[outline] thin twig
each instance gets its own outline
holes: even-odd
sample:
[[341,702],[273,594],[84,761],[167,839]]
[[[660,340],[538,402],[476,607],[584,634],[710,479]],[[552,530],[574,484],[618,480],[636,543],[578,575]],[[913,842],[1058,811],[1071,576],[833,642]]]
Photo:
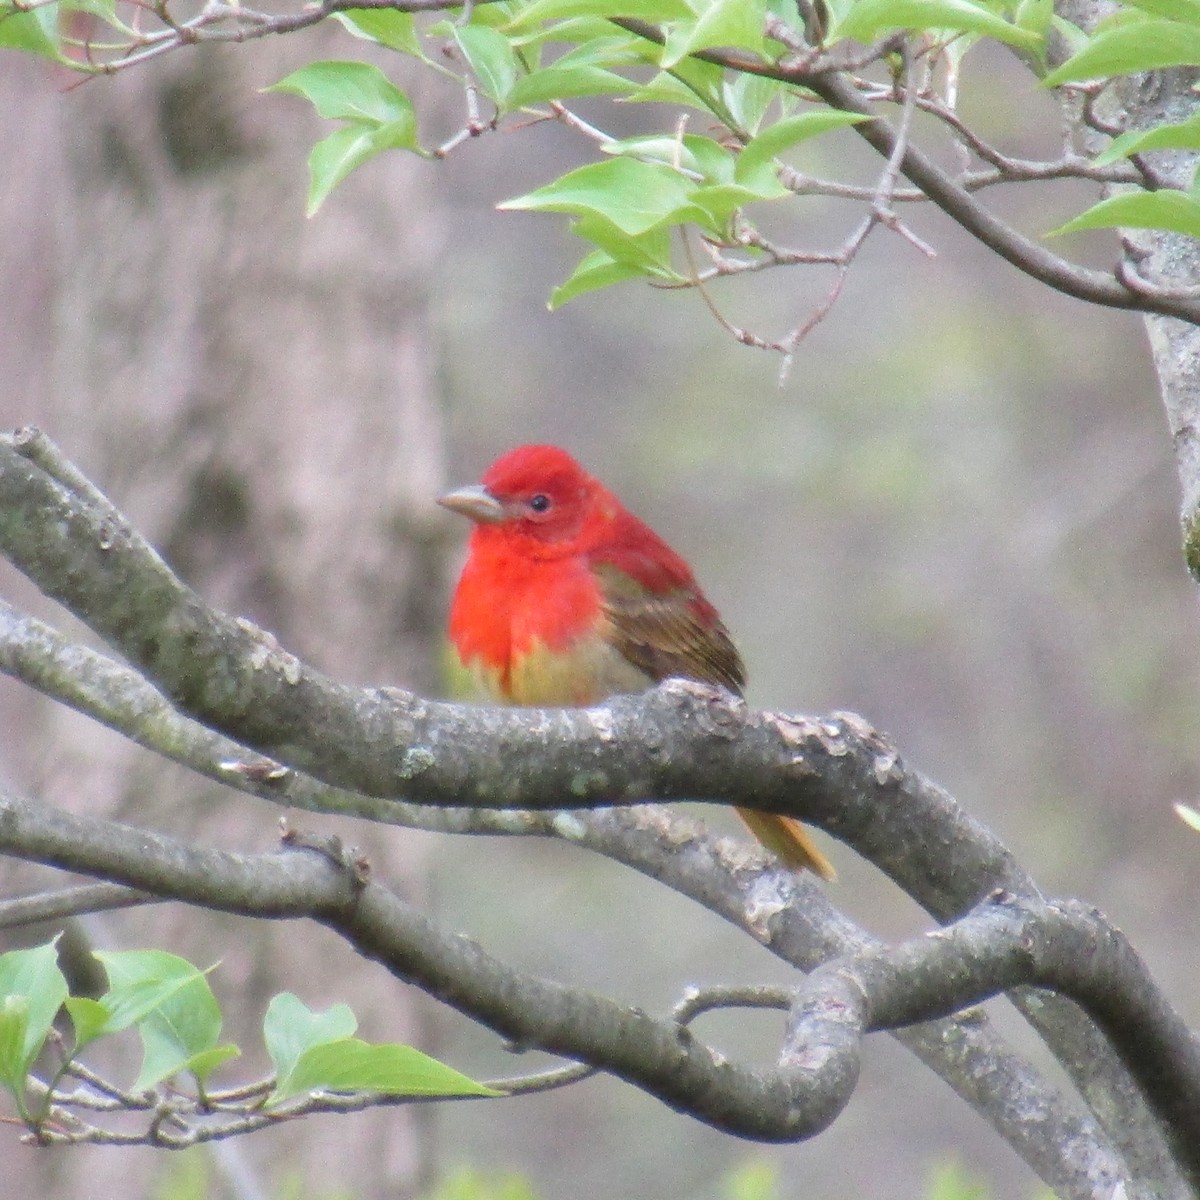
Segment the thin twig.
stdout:
[[903,79],[903,100],[893,148],[886,160],[885,167],[879,178],[875,195],[872,202],[872,213],[875,219],[903,237],[927,257],[936,258],[936,252],[905,225],[894,211],[891,198],[900,175],[902,164],[907,153],[916,101],[914,88],[911,84],[912,58],[907,38],[901,46],[902,68],[894,86],[898,87]]
[[796,993],[794,988],[743,985],[745,986],[725,986],[693,987],[688,989],[672,1009],[671,1016],[680,1024],[686,1026],[703,1014],[726,1008],[763,1008],[788,1011],[795,1001]]
[[40,922],[60,921],[67,918],[84,914],[156,903],[160,902],[158,897],[115,884],[99,883],[83,885],[34,894],[0,902],[0,929],[13,928]]

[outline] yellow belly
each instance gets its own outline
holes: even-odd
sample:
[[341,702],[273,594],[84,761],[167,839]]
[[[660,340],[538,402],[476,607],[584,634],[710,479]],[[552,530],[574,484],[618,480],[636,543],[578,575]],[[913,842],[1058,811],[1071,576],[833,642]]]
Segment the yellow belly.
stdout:
[[471,664],[471,671],[481,691],[494,700],[523,706],[558,707],[593,705],[615,694],[635,694],[645,690],[655,681],[626,659],[600,636],[581,638],[569,649],[552,651],[537,639],[511,666],[506,693],[501,670],[485,667],[477,660]]

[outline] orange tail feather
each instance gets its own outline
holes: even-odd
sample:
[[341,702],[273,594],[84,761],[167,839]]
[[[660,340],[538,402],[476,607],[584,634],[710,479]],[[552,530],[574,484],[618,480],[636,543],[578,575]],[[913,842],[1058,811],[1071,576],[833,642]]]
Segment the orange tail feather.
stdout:
[[836,872],[832,865],[818,849],[804,826],[797,820],[783,816],[739,808],[735,811],[757,840],[788,866],[797,869],[808,869],[827,881],[836,880]]

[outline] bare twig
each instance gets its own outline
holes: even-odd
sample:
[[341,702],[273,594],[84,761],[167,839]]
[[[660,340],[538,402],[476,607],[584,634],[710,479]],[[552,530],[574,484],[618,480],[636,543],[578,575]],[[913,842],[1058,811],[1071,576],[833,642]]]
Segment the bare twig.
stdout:
[[614,144],[616,139],[596,127],[574,113],[559,101],[552,101],[548,106],[556,119],[568,127],[579,133],[602,149],[606,149]]
[[900,120],[896,132],[894,144],[878,181],[871,209],[873,219],[899,234],[929,258],[936,257],[936,252],[899,220],[892,206],[892,197],[908,147],[915,107],[915,90],[911,83],[912,57],[907,39],[902,44],[902,69],[894,85],[898,88],[903,80],[903,95]]
[[101,883],[68,888],[0,901],[0,928],[13,928],[40,922],[58,921],[83,914],[156,903],[156,897],[116,885]]
[[702,1015],[725,1008],[760,1008],[787,1011],[795,1004],[796,994],[795,989],[763,986],[709,986],[689,988],[672,1009],[672,1017],[682,1025],[687,1025]]
[[[731,71],[752,74],[807,88],[833,107],[873,117],[854,128],[886,158],[889,172],[900,171],[916,185],[916,192],[890,187],[887,204],[877,209],[878,218],[924,253],[930,248],[895,217],[891,204],[927,197],[972,235],[1026,274],[1062,292],[1096,304],[1176,317],[1194,323],[1200,322],[1200,300],[1185,288],[1139,287],[1131,276],[1079,267],[1018,232],[972,198],[974,193],[995,184],[1020,180],[1077,177],[1109,182],[1133,179],[1153,188],[1169,183],[1144,159],[1100,169],[1067,155],[1057,163],[1029,164],[1001,155],[966,127],[950,107],[935,100],[920,88],[905,87],[901,105],[919,105],[943,121],[994,169],[954,179],[908,141],[907,120],[903,114],[897,129],[878,116],[872,101],[895,97],[895,88],[883,93],[877,85],[853,80],[849,73],[905,47],[904,35],[891,35],[862,52],[816,50],[789,26],[777,22],[771,35],[787,47],[788,54],[776,62],[728,47],[700,51],[694,56]],[[128,43],[98,56],[89,44],[79,70],[111,74],[186,45],[207,41],[242,41],[307,28],[336,13],[357,8],[387,8],[405,12],[444,11],[444,0],[320,0],[295,13],[272,14],[221,0],[210,0],[191,19],[177,21],[165,0],[154,8],[162,27],[144,34],[131,27]],[[1095,105],[1100,86],[1069,85],[1084,94],[1083,117],[1093,127],[1114,137],[1121,130],[1098,117]],[[467,126],[434,152],[441,157],[496,122],[469,119]],[[615,22],[632,33],[661,44],[665,36],[657,25],[631,17]],[[835,195],[828,184],[806,186]],[[47,1],[31,0],[21,11]]]

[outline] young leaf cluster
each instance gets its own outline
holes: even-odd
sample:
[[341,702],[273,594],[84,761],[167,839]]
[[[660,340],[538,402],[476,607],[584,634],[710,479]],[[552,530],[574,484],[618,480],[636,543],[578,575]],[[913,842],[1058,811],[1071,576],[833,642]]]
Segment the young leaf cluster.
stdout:
[[[274,1077],[229,1089],[213,1090],[213,1073],[241,1052],[237,1046],[220,1040],[222,1016],[206,974],[179,956],[155,949],[94,953],[108,977],[109,989],[99,998],[70,995],[53,942],[0,955],[0,1083],[13,1099],[17,1116],[38,1142],[112,1141],[180,1145],[244,1132],[306,1112],[328,1094],[368,1094],[389,1098],[478,1097],[501,1095],[407,1045],[369,1043],[356,1037],[356,1019],[344,1003],[317,1014],[291,993],[280,993],[270,1002],[263,1023],[264,1046],[274,1066]],[[141,1068],[128,1085],[107,1081],[88,1068],[79,1057],[98,1040],[134,1030],[141,1041]],[[80,1114],[144,1111],[152,1116],[145,1132],[121,1135],[91,1122]],[[70,1034],[56,1031],[61,1021]]]
[[[322,0],[282,14],[218,0],[163,0],[148,10],[140,0],[0,0],[0,47],[46,56],[86,74],[112,73],[197,41],[246,41],[335,19],[349,34],[405,57],[446,79],[464,97],[462,128],[438,145],[423,144],[413,103],[389,72],[352,59],[310,63],[269,89],[302,97],[336,127],[311,150],[308,211],[315,214],[345,176],[386,150],[439,158],[490,129],[560,121],[587,140],[589,162],[501,204],[503,210],[563,213],[588,251],[551,298],[551,306],[634,277],[665,287],[705,286],[713,278],[780,265],[827,264],[844,273],[870,230],[880,224],[930,252],[896,215],[894,202],[931,200],[1005,258],[1050,286],[1095,302],[1195,318],[1187,293],[1150,279],[1141,287],[1124,272],[1090,273],[1000,222],[974,195],[995,184],[1080,178],[1120,188],[1051,233],[1130,225],[1200,237],[1200,194],[1167,182],[1146,157],[1160,151],[1196,151],[1200,138],[1195,117],[1135,130],[1105,123],[1111,143],[1098,157],[1067,140],[1060,158],[1033,163],[1003,155],[967,125],[956,108],[972,50],[982,42],[1001,43],[1027,67],[1028,99],[1041,87],[1083,94],[1090,109],[1115,80],[1142,72],[1200,65],[1200,0],[1120,0],[1096,27],[1084,31],[1055,13],[1052,0],[704,0],[484,0],[464,8],[431,0],[396,0],[356,9],[363,0]],[[773,242],[759,227],[761,205],[829,196],[868,207],[868,217],[834,250],[793,249]],[[801,171],[796,148],[811,138],[851,126],[888,160],[874,187]],[[637,137],[615,137],[601,126],[613,102],[644,105],[653,130]],[[790,351],[825,308],[780,342],[766,342],[725,322],[705,293],[719,320],[745,343]],[[947,172],[916,148],[940,150],[957,143],[961,169]],[[110,38],[76,34],[78,12]],[[897,190],[900,174],[917,186]]]

